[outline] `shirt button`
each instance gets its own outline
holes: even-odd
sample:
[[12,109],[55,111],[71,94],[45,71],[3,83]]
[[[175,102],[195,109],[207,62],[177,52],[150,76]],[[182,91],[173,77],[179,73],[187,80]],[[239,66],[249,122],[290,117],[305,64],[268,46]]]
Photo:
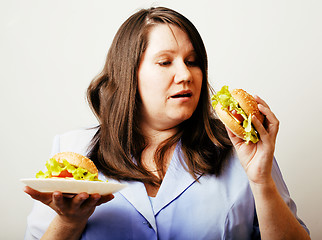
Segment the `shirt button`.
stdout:
[[148,221],[145,221],[142,223],[146,225],[150,228],[152,228],[152,226]]

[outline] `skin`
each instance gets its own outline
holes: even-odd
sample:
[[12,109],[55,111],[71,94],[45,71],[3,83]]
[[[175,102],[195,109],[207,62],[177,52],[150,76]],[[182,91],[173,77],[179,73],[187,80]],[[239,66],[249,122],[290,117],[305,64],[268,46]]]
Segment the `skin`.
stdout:
[[[149,45],[141,60],[138,75],[138,88],[142,101],[141,112],[141,128],[148,141],[148,145],[142,154],[142,161],[148,169],[157,173],[153,158],[156,147],[164,140],[176,133],[178,124],[191,117],[198,103],[203,76],[199,67],[194,63],[195,57],[192,45],[186,34],[176,27],[161,24],[153,28],[149,35]],[[261,231],[261,239],[310,239],[307,233],[298,222],[279,194],[271,175],[272,166],[276,140],[279,126],[279,121],[264,101],[258,97],[254,97],[259,105],[259,110],[266,116],[266,124],[262,125],[256,118],[251,119],[260,136],[260,140],[257,144],[250,143],[246,145],[244,141],[240,139],[227,129],[230,138],[235,148],[241,163],[248,177],[255,201],[255,205]],[[70,197],[64,196],[61,192],[47,193],[41,193],[27,187],[23,190],[33,198],[44,203],[56,211],[57,215],[52,222],[42,239],[79,239],[86,225],[88,219],[94,211],[96,206],[107,202],[113,199],[114,195],[101,196],[97,194],[90,195],[83,193]],[[192,96],[185,98],[175,98],[171,97],[182,90],[189,90]],[[159,188],[145,184],[148,195],[156,196]],[[166,167],[168,166],[174,148],[165,160]]]
[[260,140],[257,144],[249,143],[248,145],[241,139],[237,137],[228,129],[227,130],[230,138],[235,148],[241,163],[248,177],[255,201],[255,205],[262,239],[310,239],[310,237],[294,216],[280,195],[274,182],[271,175],[276,139],[279,127],[279,121],[264,100],[257,96],[255,96],[260,112],[266,117],[266,121],[264,125],[255,117],[253,117],[252,122],[254,125],[260,136]]
[[39,201],[47,205],[57,212],[57,214],[42,238],[43,239],[79,239],[86,225],[88,219],[94,211],[96,207],[113,199],[114,198],[113,194],[102,196],[98,194],[93,194],[81,193],[74,196],[64,195],[62,192],[56,191],[52,193],[42,193],[35,190],[31,188],[26,186],[23,190],[28,194],[34,199]]
[[[181,30],[177,27],[160,23],[149,32],[149,44],[145,52],[142,57],[138,73],[138,88],[142,103],[141,110],[141,127],[142,131],[148,140],[148,145],[142,154],[142,162],[148,169],[158,175],[156,167],[153,158],[154,153],[159,143],[176,133],[178,124],[190,118],[198,105],[201,89],[203,77],[201,69],[197,64],[196,54],[188,36]],[[148,184],[145,184],[149,196],[156,196],[159,188]],[[166,169],[169,164],[174,147],[165,159]],[[185,97],[173,98],[179,93],[190,93],[189,97]]]
[[[175,129],[178,124],[191,117],[198,104],[201,88],[203,78],[201,69],[197,66],[196,54],[188,36],[181,30],[177,27],[171,26],[164,24],[159,24],[150,31],[149,36],[149,44],[141,59],[138,74],[138,88],[142,102],[141,113],[142,127],[147,134],[151,131],[162,131],[170,129]],[[171,97],[182,91],[186,91],[192,94],[190,97],[180,98],[175,98]]]

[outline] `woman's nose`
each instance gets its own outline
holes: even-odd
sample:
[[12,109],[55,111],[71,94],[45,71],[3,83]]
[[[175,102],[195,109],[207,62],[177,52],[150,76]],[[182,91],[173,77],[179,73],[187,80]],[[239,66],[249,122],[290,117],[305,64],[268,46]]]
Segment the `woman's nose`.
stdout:
[[192,80],[192,75],[190,70],[188,66],[184,63],[181,63],[176,66],[176,71],[174,79],[174,82],[178,84],[184,82],[191,82]]

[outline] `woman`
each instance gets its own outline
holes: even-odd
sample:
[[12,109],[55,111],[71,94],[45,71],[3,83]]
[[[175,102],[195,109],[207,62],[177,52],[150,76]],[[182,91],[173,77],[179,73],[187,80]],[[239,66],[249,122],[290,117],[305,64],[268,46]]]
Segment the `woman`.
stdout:
[[213,118],[210,103],[209,86],[207,78],[207,58],[205,48],[198,32],[189,20],[173,10],[162,8],[153,8],[136,12],[122,25],[116,35],[109,51],[104,69],[92,82],[88,89],[88,99],[100,123],[98,128],[70,132],[56,138],[53,152],[66,151],[73,151],[88,155],[95,163],[103,176],[110,179],[127,183],[128,187],[115,194],[107,196],[80,194],[71,199],[64,197],[61,192],[41,193],[27,187],[25,191],[38,201],[29,217],[26,239],[40,238],[51,239],[254,239],[309,239],[306,227],[296,216],[296,206],[290,198],[273,155],[278,127],[278,121],[265,102],[261,98],[256,97],[261,112],[266,116],[267,124],[263,125],[254,117],[253,122],[261,137],[259,143],[247,145],[228,130],[228,135],[220,122]]

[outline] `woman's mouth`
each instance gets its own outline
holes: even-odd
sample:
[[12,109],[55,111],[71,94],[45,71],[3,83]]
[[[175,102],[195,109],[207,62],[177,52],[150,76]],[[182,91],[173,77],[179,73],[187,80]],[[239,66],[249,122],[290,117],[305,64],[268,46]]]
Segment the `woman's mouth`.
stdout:
[[178,92],[175,94],[170,97],[172,98],[190,98],[192,96],[192,92],[190,91],[181,91],[179,92]]

